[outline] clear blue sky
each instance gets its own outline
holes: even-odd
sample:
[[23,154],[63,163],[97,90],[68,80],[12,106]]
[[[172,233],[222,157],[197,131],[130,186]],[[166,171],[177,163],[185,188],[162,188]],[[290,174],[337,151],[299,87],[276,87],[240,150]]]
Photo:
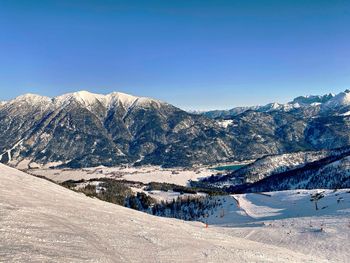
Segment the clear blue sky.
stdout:
[[187,109],[198,109],[231,108],[235,106],[261,104],[273,101],[285,102],[298,95],[338,92],[350,87],[350,0],[281,0],[271,1],[267,0],[193,1],[189,0],[155,1],[59,0],[55,1],[35,0],[0,0],[0,100],[6,100],[27,92],[51,96],[79,90],[103,93],[118,91],[161,99]]

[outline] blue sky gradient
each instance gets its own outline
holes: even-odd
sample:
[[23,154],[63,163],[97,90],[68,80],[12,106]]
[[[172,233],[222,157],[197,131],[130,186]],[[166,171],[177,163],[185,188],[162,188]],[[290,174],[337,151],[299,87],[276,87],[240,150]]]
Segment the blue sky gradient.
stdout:
[[336,93],[350,87],[350,1],[330,0],[296,0],[272,1],[268,0],[194,1],[118,1],[98,0],[94,1],[64,0],[56,1],[34,0],[28,1],[0,0],[0,100],[6,100],[27,92],[51,96],[79,90],[103,93],[118,91],[161,99],[186,109],[222,109],[236,106],[262,104],[274,101],[285,102],[298,95]]

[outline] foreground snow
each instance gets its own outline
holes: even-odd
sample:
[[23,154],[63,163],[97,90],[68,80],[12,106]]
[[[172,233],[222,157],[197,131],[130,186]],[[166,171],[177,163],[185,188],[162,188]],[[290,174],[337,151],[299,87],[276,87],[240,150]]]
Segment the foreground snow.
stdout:
[[42,179],[36,178],[14,169],[0,164],[0,259],[6,262],[41,262],[45,261],[66,262],[222,262],[323,262],[323,258],[316,255],[312,257],[287,249],[235,237],[227,234],[219,228],[204,228],[202,223],[192,223],[171,219],[159,218],[87,197],[64,188]]

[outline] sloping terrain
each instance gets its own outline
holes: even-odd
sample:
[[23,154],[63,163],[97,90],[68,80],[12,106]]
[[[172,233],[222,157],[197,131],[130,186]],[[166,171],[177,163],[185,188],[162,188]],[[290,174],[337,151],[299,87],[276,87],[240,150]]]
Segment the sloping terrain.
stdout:
[[191,114],[169,104],[153,99],[133,96],[117,92],[105,95],[96,94],[81,91],[52,98],[28,94],[0,104],[0,162],[18,167],[57,166],[75,168],[119,165],[124,163],[139,165],[151,164],[166,167],[187,167],[196,164],[206,164],[257,159],[267,155],[289,153],[303,151],[331,149],[350,145],[350,135],[348,131],[350,126],[350,91],[342,92],[335,96],[331,95],[296,98],[293,102],[285,104],[272,103],[264,106],[239,109],[236,114],[212,119],[205,115]]
[[[261,242],[280,246],[302,252],[311,255],[316,255],[327,258],[331,262],[348,262],[350,255],[349,246],[350,248],[350,190],[346,189],[334,191],[330,190],[314,189],[316,190],[290,190],[288,191],[242,194],[220,197],[216,197],[216,203],[220,198],[221,205],[216,208],[207,218],[202,218],[210,224],[220,226],[219,229],[225,233]],[[321,198],[317,202],[317,211],[315,201],[311,201],[313,196],[318,194]]]
[[235,147],[234,153],[237,160],[242,159],[255,159],[268,154],[279,154],[300,151],[331,149],[350,145],[350,137],[348,132],[350,125],[350,117],[348,114],[350,110],[350,91],[347,90],[336,95],[332,95],[299,97],[286,104],[272,103],[263,106],[245,107],[235,108],[229,111],[217,111],[201,114],[214,119],[221,123],[226,123],[226,129],[228,134],[232,135],[235,139]]
[[[294,176],[296,181],[302,182],[305,178],[305,177],[301,180],[297,175],[298,171],[302,171],[306,169],[310,166],[315,170],[321,169],[321,166],[341,159],[350,154],[350,147],[344,147],[337,149],[331,150],[315,151],[301,152],[278,155],[265,156],[252,163],[245,166],[240,169],[228,174],[220,176],[206,178],[202,181],[210,182],[216,186],[237,186],[245,184],[250,184],[257,183],[261,180],[265,179],[269,182],[269,186],[275,185],[272,179],[278,179],[284,174],[290,174],[293,178]],[[333,181],[333,185],[322,185],[323,180],[320,176],[318,184],[315,180],[315,185],[307,187],[308,189],[317,188],[330,188],[335,187],[336,182],[341,183],[339,176],[334,176],[330,182]],[[299,184],[296,188],[289,188],[281,184],[278,190],[282,190],[304,188],[303,184]],[[345,167],[339,167],[339,172],[346,174]],[[272,188],[267,188],[261,191],[270,191],[275,190]],[[342,188],[339,184],[340,189],[349,186],[344,185]],[[271,176],[274,176],[268,179],[266,179]]]
[[[246,111],[266,112],[279,111],[283,111],[288,112],[296,109],[312,107],[317,106],[322,104],[344,105],[348,104],[345,98],[348,91],[347,89],[346,91],[341,93],[336,96],[333,94],[318,95],[300,96],[293,99],[292,101],[285,104],[277,103],[277,102],[259,106],[236,107],[229,110],[217,110],[200,112],[198,113],[206,116],[210,118],[227,118],[236,116]],[[327,107],[331,109],[333,107]]]
[[171,219],[159,218],[87,197],[64,188],[43,179],[37,178],[0,164],[0,259],[6,262],[41,262],[45,261],[56,262],[323,262],[323,258],[316,255],[311,257],[291,250],[231,236],[224,233],[214,228],[206,228],[200,223],[189,223]]
[[60,165],[72,167],[88,167],[101,165],[112,166],[122,163],[152,164],[170,166],[185,166],[203,160],[210,163],[229,158],[233,154],[230,150],[230,136],[220,136],[225,130],[214,121],[204,117],[187,113],[169,104],[157,100],[120,93],[113,93],[106,95],[94,94],[85,91],[81,91],[52,98],[29,94],[21,96],[4,104],[0,108],[0,161],[16,166],[26,164],[34,167],[37,163],[55,166]]
[[291,189],[305,189],[326,188],[333,189],[350,188],[350,158],[349,153],[345,153],[339,156],[331,156],[314,162],[308,163],[302,167],[272,175],[254,183],[242,187],[241,190],[247,192],[273,191],[277,191]]

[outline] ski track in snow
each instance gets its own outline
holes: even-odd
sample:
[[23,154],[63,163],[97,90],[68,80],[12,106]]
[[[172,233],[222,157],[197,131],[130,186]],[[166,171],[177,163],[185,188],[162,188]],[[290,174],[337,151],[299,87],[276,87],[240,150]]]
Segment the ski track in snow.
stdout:
[[[210,226],[216,228],[224,233],[260,242],[284,247],[310,255],[318,255],[327,259],[331,262],[349,262],[350,254],[349,250],[350,244],[350,193],[349,189],[337,190],[338,191],[317,189],[315,190],[294,190],[266,193],[241,194],[217,198],[223,201],[223,205],[206,219]],[[319,210],[315,210],[315,203],[310,201],[311,194],[318,192],[322,192],[325,196],[318,201]]]

